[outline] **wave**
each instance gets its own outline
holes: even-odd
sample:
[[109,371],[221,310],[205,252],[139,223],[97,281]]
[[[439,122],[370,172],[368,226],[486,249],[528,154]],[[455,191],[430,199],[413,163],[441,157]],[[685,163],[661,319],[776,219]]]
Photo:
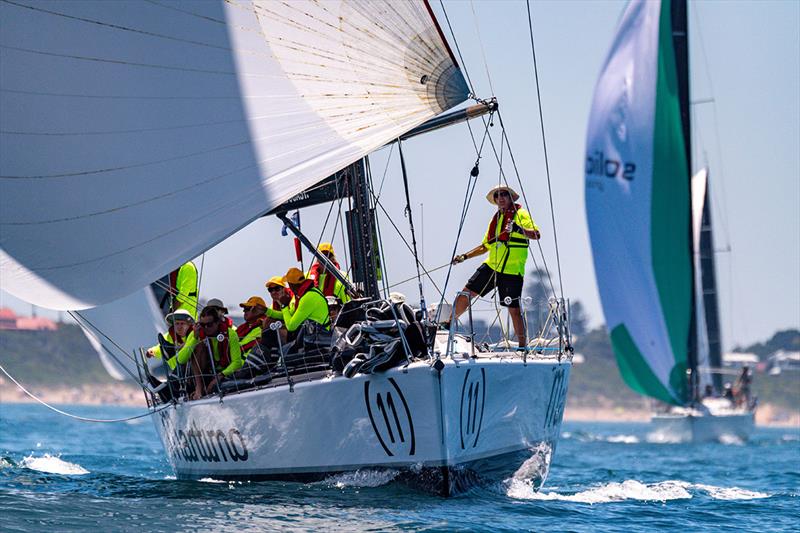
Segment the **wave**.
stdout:
[[353,487],[357,488],[366,487],[372,488],[385,485],[393,481],[400,473],[398,470],[386,469],[362,469],[356,471],[333,475],[320,482],[332,488],[334,487],[339,489]]
[[702,484],[695,484],[679,480],[670,480],[654,483],[645,483],[635,480],[626,480],[622,482],[612,482],[603,484],[587,490],[574,493],[544,492],[536,492],[531,484],[515,479],[508,480],[506,495],[512,498],[530,500],[554,500],[580,503],[593,504],[629,501],[655,501],[664,502],[674,500],[690,499],[700,491],[715,500],[746,500],[768,498],[770,494],[734,487],[728,488]]
[[20,466],[28,469],[46,473],[68,475],[83,475],[91,473],[78,464],[68,462],[63,460],[59,457],[46,454],[40,457],[28,456],[21,461]]
[[569,432],[563,432],[561,435],[562,439],[574,439],[583,442],[602,442],[628,444],[637,444],[641,442],[640,438],[634,435],[619,434],[615,435],[598,435],[581,431],[575,433]]

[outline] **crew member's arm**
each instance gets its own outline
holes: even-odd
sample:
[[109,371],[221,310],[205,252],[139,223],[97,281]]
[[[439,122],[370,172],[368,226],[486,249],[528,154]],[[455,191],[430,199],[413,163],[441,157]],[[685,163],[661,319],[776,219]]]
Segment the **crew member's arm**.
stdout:
[[241,348],[240,341],[235,329],[236,328],[228,328],[228,343],[230,359],[230,364],[224,369],[220,373],[225,376],[228,377],[234,372],[243,366],[243,361],[241,355]]
[[488,249],[484,243],[463,254],[456,255],[452,260],[452,264],[457,264],[462,262],[466,260],[486,253]]
[[523,234],[530,239],[535,240],[539,240],[541,236],[539,229],[528,212],[524,209],[517,210],[517,221],[512,221],[510,225],[510,231]]
[[184,364],[188,362],[193,352],[195,347],[199,342],[199,338],[196,336],[194,331],[189,333],[189,334],[183,347],[179,351],[177,355],[169,359],[168,362],[171,368],[175,368],[175,360],[179,364]]
[[283,314],[280,310],[276,310],[271,307],[267,309],[267,316],[270,318],[277,320],[282,320],[283,318]]
[[296,331],[311,314],[314,308],[313,303],[310,298],[301,298],[297,303],[296,307],[294,310],[291,305],[285,306],[282,310],[282,318],[286,329],[290,332]]

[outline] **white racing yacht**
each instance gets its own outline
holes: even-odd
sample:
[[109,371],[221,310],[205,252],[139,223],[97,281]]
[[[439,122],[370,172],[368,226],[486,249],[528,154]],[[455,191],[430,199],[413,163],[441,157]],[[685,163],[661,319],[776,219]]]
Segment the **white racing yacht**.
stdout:
[[596,274],[608,330],[623,379],[635,391],[669,406],[653,415],[652,439],[662,441],[705,441],[733,439],[746,440],[753,428],[755,402],[723,398],[720,338],[710,203],[706,201],[708,190],[708,172],[704,169],[692,176],[687,8],[687,0],[634,1],[626,7],[596,86],[587,137],[586,160],[586,208]]
[[[420,311],[387,302],[388,287],[379,285],[381,249],[367,156],[385,144],[499,110],[493,99],[441,115],[469,98],[470,89],[427,0],[392,2],[348,0],[279,2],[256,0],[153,2],[38,2],[17,0],[0,3],[3,127],[0,162],[3,289],[41,307],[68,310],[99,337],[104,350],[144,387],[167,457],[179,479],[315,479],[364,468],[393,469],[402,477],[446,496],[477,482],[506,479],[525,463],[537,487],[545,479],[564,411],[572,356],[565,299],[552,298],[546,327],[530,337],[548,340],[522,350],[496,349],[475,341],[471,318],[461,331],[439,331],[420,294]],[[180,392],[165,400],[145,378],[150,371],[131,347],[149,345],[160,322],[150,284],[265,214],[277,215],[320,262],[326,260],[293,222],[287,211],[325,202],[344,204],[352,262],[349,278],[340,278],[356,298],[343,309],[334,336],[325,342],[305,343],[292,354],[279,345],[277,355],[247,376],[222,382],[215,393],[193,402]],[[356,354],[367,362],[343,373]],[[113,333],[122,327],[136,332],[122,339]],[[127,310],[130,319],[121,321],[112,308]],[[469,186],[477,182],[477,162]]]

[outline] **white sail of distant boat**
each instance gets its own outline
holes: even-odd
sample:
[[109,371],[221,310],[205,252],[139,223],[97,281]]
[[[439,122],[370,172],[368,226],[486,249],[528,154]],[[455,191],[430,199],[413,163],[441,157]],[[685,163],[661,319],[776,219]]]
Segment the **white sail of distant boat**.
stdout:
[[53,309],[81,309],[109,302],[128,295],[199,254],[294,195],[441,112],[465,100],[468,88],[424,2],[293,2],[247,1],[165,3],[73,2],[46,4],[21,0],[0,3],[0,57],[2,88],[0,95],[0,272],[5,290],[31,303]]
[[[631,1],[619,22],[616,35],[597,82],[587,136],[586,161],[586,207],[597,280],[609,334],[623,379],[633,390],[679,408],[701,406],[699,388],[710,384],[720,395],[719,378],[711,378],[710,367],[719,367],[719,336],[709,207],[705,199],[708,187],[706,170],[691,178],[689,109],[688,40],[685,0]],[[752,425],[752,413],[747,411],[715,420],[745,439]],[[718,437],[708,426],[715,419],[702,410],[676,419],[704,427],[704,436]]]
[[497,111],[494,99],[428,120],[467,99],[468,87],[427,0],[387,2],[377,0],[157,2],[42,3],[23,0],[0,2],[0,125],[0,261],[3,289],[38,305],[60,309],[95,308],[78,314],[89,329],[119,331],[119,308],[129,308],[132,332],[103,346],[116,353],[151,344],[157,315],[148,285],[266,213],[277,214],[320,262],[325,258],[286,216],[316,184],[333,184],[334,198],[352,200],[347,229],[351,248],[359,250],[353,284],[332,268],[331,272],[355,297],[332,326],[310,340],[302,330],[292,346],[267,347],[260,361],[222,379],[212,365],[216,387],[189,382],[187,365],[177,365],[169,380],[158,382],[139,358],[133,357],[162,444],[178,479],[309,480],[361,468],[401,469],[445,496],[481,480],[496,481],[510,477],[523,464],[537,463],[529,480],[535,487],[544,482],[563,418],[571,361],[565,299],[551,298],[548,320],[535,337],[549,343],[516,351],[475,343],[472,335],[440,329],[404,303],[382,300],[377,283],[381,243],[374,232],[376,199],[369,186],[367,154],[393,140]]

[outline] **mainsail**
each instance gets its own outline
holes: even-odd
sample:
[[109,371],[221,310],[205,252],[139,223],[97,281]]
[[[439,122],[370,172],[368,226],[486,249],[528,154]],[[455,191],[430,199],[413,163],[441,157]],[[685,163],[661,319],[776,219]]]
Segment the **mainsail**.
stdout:
[[0,125],[0,263],[3,289],[34,304],[55,309],[81,309],[116,300],[142,287],[203,252],[275,206],[467,97],[467,86],[425,0],[394,2],[350,0],[276,2],[264,0],[234,0],[206,2],[54,2],[9,0],[0,4]]
[[686,79],[686,61],[679,68],[673,34],[685,36],[685,28],[673,28],[671,1],[634,1],[626,8],[596,86],[587,135],[586,162],[586,207],[596,274],[606,322],[622,376],[628,385],[638,392],[672,404],[682,404],[690,399],[686,370],[692,366],[690,348],[693,344],[693,261],[691,233],[688,119],[681,101],[689,90],[680,86]]

